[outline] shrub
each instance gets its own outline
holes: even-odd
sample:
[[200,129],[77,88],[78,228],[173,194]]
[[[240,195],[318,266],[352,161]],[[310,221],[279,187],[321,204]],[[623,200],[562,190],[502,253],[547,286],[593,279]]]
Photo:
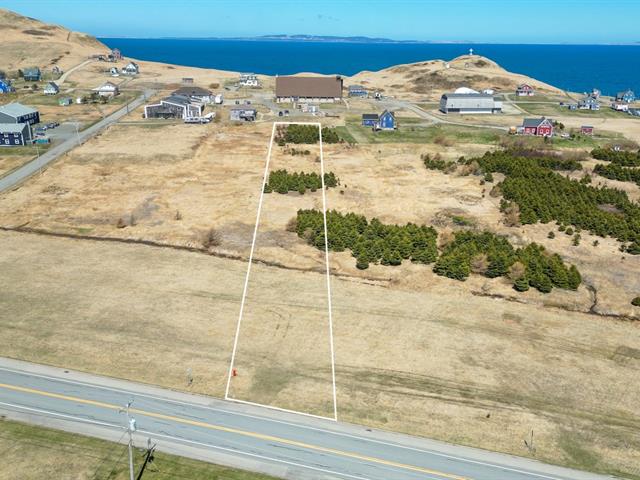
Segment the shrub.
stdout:
[[204,234],[202,242],[203,248],[207,249],[221,245],[221,239],[220,235],[215,228],[212,227]]
[[[291,191],[296,191],[303,195],[308,189],[314,192],[322,187],[322,180],[319,174],[315,173],[308,174],[303,172],[297,173],[295,172],[291,174],[284,169],[275,171],[270,173],[264,189],[264,193],[271,193],[275,191],[282,194],[285,194]],[[332,171],[324,174],[324,181],[325,187],[330,188],[336,187],[339,183],[338,179]]]
[[[398,265],[404,260],[426,264],[434,262],[437,258],[436,233],[432,227],[420,226],[411,223],[403,226],[383,224],[375,218],[369,221],[363,216],[350,213],[344,215],[335,211],[327,211],[327,243],[330,250],[340,252],[348,249],[357,260],[357,268],[366,269],[370,263],[381,263],[387,265]],[[321,250],[325,248],[323,212],[316,210],[298,210],[296,232],[310,244]]]
[[517,291],[526,291],[530,285],[544,293],[548,293],[555,287],[566,289],[577,289],[581,282],[580,274],[574,266],[567,267],[558,255],[551,255],[541,246],[534,243],[520,249],[514,249],[507,239],[488,232],[480,233],[466,231],[455,233],[455,240],[445,247],[433,268],[436,274],[464,281],[478,263],[480,258],[486,259],[488,265],[483,274],[487,277],[494,278],[508,275]]
[[640,296],[636,296],[638,297],[633,298],[631,302],[632,305],[638,307],[640,307]]

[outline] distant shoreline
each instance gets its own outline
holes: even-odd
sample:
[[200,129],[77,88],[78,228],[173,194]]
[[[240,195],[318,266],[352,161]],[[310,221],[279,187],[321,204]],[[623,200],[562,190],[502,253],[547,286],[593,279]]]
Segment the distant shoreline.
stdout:
[[196,41],[226,41],[249,42],[288,42],[311,43],[329,43],[399,45],[493,45],[516,46],[521,45],[534,46],[633,46],[640,47],[640,41],[628,43],[575,43],[571,42],[559,43],[542,43],[538,42],[526,43],[493,42],[464,40],[439,41],[417,40],[398,40],[382,38],[354,37],[310,36],[303,36],[268,35],[256,37],[175,37],[171,36],[161,37],[103,36],[95,37],[99,40],[108,39],[137,40],[173,40]]

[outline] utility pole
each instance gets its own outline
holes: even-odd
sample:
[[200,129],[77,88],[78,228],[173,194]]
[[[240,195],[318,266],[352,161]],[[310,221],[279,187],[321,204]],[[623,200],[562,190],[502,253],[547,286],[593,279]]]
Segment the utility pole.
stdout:
[[156,446],[155,444],[151,446],[151,439],[148,439],[148,446],[147,451],[145,456],[145,460],[137,477],[136,476],[136,480],[141,480],[143,476],[145,470],[148,464],[152,463],[154,459],[154,453]]
[[136,423],[135,419],[130,417],[130,408],[133,403],[133,399],[123,408],[119,410],[119,414],[125,412],[127,419],[127,427],[126,427],[129,437],[128,445],[129,461],[129,466],[130,480],[135,480],[133,460],[133,441],[132,436],[136,429]]

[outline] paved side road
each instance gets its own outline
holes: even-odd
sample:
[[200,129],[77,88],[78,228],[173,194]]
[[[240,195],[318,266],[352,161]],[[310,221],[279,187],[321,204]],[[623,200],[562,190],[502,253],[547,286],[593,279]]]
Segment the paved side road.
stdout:
[[137,422],[136,445],[144,446],[148,437],[157,443],[160,450],[218,463],[265,473],[287,479],[408,480],[602,480],[606,477],[545,465],[529,460],[387,432],[372,431],[364,427],[177,392],[139,384],[0,358],[0,413],[8,417],[117,441],[122,435],[125,418],[119,410],[128,402],[133,401],[130,412]]
[[57,146],[51,148],[37,158],[14,170],[4,177],[0,178],[0,192],[12,188],[42,169],[59,157],[95,135],[127,114],[132,110],[143,104],[154,92],[153,90],[146,90],[141,96],[105,118],[81,132],[76,137],[75,135]]

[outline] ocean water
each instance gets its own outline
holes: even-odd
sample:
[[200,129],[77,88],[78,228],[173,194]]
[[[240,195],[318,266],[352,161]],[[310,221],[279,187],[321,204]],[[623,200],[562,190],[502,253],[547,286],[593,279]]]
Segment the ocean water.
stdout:
[[193,39],[142,39],[100,38],[108,47],[121,49],[125,55],[138,59],[191,66],[274,75],[283,75],[304,72],[351,75],[363,70],[378,70],[394,65],[436,59],[449,60],[474,49],[475,53],[488,57],[510,71],[527,75],[566,90],[582,92],[597,88],[608,95],[630,88],[640,94],[640,45],[578,45],[424,44],[342,43],[292,41]]

